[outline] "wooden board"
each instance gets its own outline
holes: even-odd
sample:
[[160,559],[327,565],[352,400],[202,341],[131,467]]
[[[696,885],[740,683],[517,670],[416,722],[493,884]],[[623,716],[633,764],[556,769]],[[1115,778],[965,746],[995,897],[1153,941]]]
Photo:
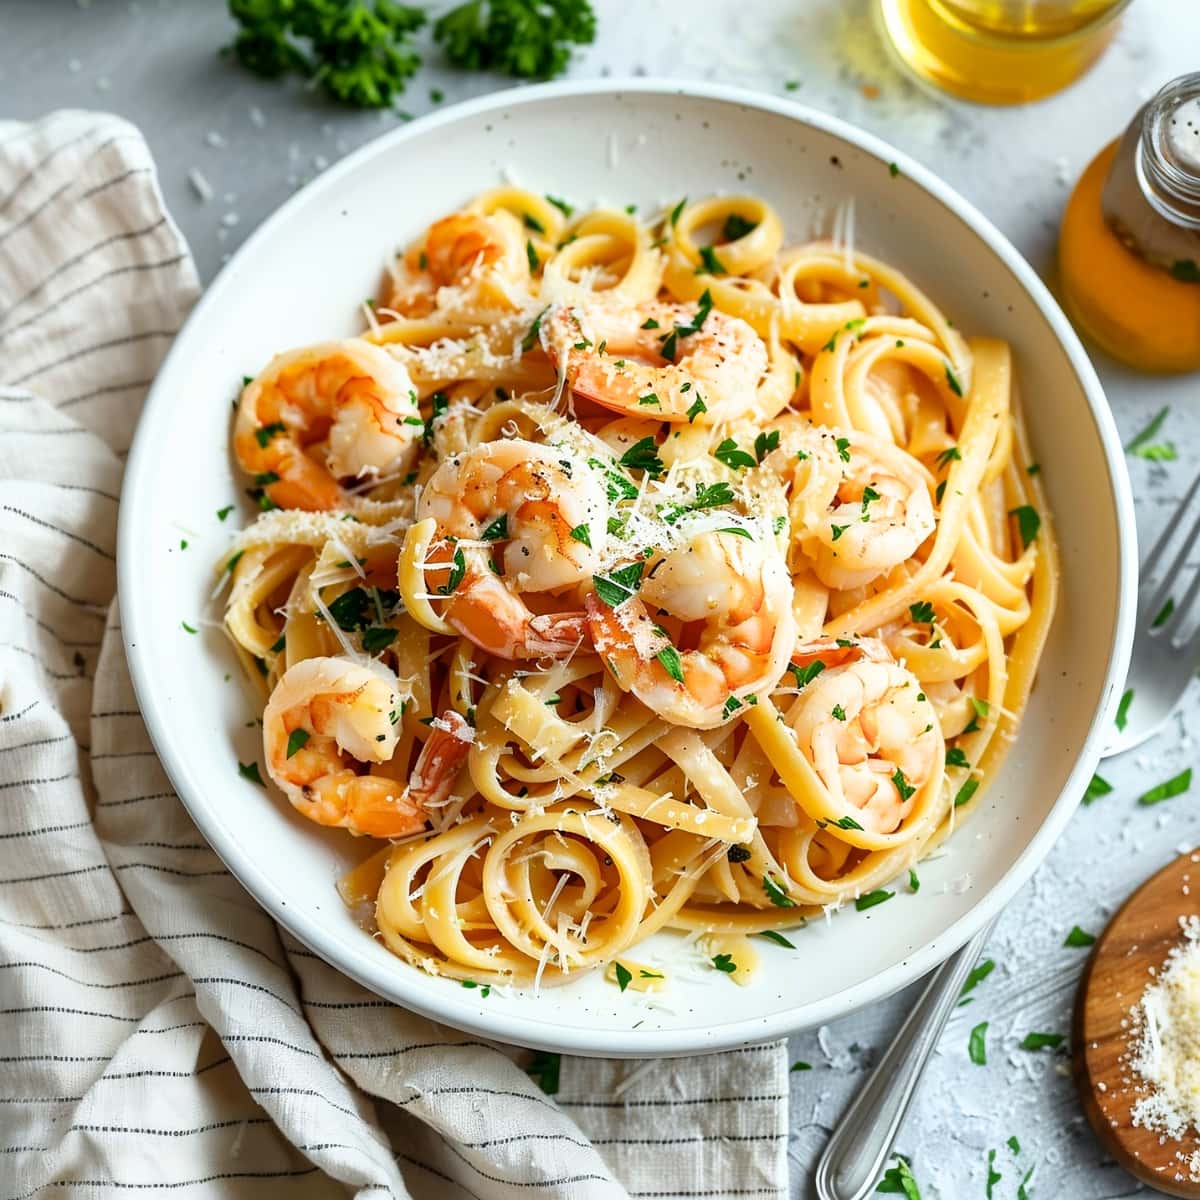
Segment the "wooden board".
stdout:
[[1121,1165],[1150,1187],[1172,1196],[1200,1198],[1200,1180],[1191,1180],[1184,1160],[1200,1147],[1200,1137],[1191,1129],[1182,1141],[1160,1141],[1161,1134],[1132,1126],[1131,1110],[1147,1087],[1122,1059],[1130,1052],[1131,1029],[1121,1026],[1152,980],[1151,970],[1160,971],[1170,950],[1181,943],[1180,916],[1200,913],[1200,851],[1180,857],[1141,886],[1118,911],[1096,943],[1081,981],[1075,1008],[1073,1066],[1083,1105],[1093,1129]]

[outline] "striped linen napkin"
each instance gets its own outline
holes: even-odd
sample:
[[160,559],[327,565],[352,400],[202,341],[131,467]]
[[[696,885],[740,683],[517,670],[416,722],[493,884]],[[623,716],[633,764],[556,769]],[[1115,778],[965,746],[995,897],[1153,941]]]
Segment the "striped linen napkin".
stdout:
[[186,243],[163,207],[148,149],[136,128],[112,116],[63,111],[34,124],[0,123],[0,1017],[0,1192],[11,1197],[158,1193],[249,1196],[542,1197],[782,1197],[786,1194],[787,1080],[784,1044],[653,1064],[563,1058],[557,1093],[547,1096],[524,1071],[525,1054],[456,1034],[371,995],[303,948],[256,906],[196,831],[157,761],[138,711],[124,660],[115,594],[115,529],[123,462],[146,389],[199,291]]

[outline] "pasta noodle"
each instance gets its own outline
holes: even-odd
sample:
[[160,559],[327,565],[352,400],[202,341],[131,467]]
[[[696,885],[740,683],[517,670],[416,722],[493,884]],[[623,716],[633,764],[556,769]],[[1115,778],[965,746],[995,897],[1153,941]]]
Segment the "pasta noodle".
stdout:
[[686,202],[648,222],[629,211],[574,213],[563,202],[502,186],[435,223],[393,261],[361,336],[281,354],[242,390],[233,447],[263,513],[240,534],[221,571],[231,577],[224,624],[262,704],[266,773],[311,820],[377,840],[371,855],[340,884],[343,896],[396,955],[429,972],[469,982],[551,986],[598,967],[625,988],[630,972],[611,969],[632,946],[662,928],[736,935],[789,928],[818,911],[873,897],[938,845],[980,800],[1019,724],[1054,609],[1058,573],[1052,529],[1017,409],[1010,348],[995,339],[966,336],[901,272],[839,239],[789,245],[777,212],[751,195]]

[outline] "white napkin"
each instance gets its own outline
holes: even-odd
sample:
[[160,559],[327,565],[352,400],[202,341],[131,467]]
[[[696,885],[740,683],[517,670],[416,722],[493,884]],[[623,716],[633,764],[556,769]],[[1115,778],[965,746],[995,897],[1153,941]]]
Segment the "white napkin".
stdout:
[[123,461],[146,389],[200,289],[187,247],[162,204],[149,153],[137,129],[112,116],[63,111],[35,124],[0,123],[0,1016],[0,1191],[11,1196],[158,1192],[238,1196],[543,1197],[782,1197],[786,1194],[787,1080],[784,1043],[704,1057],[643,1063],[563,1058],[557,1094],[545,1095],[520,1066],[528,1057],[442,1028],[371,995],[300,946],[257,907],[195,830],[156,759],[138,712],[124,661],[115,596],[115,530]]

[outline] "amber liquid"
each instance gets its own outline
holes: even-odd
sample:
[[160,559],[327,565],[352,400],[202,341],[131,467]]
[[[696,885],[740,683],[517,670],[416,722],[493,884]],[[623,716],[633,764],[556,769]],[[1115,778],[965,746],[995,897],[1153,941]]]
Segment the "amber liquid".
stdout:
[[886,33],[902,58],[919,76],[956,95],[983,103],[1008,104],[1026,102],[1062,89],[1086,71],[1102,53],[1116,29],[1116,16],[1129,0],[879,0]]
[[1131,250],[1114,233],[1102,215],[1101,196],[1116,149],[1116,141],[1104,149],[1085,170],[1068,203],[1060,230],[1059,259],[1061,294],[1064,306],[1076,326],[1113,356],[1143,371],[1178,372],[1200,369],[1200,284],[1180,281]]

